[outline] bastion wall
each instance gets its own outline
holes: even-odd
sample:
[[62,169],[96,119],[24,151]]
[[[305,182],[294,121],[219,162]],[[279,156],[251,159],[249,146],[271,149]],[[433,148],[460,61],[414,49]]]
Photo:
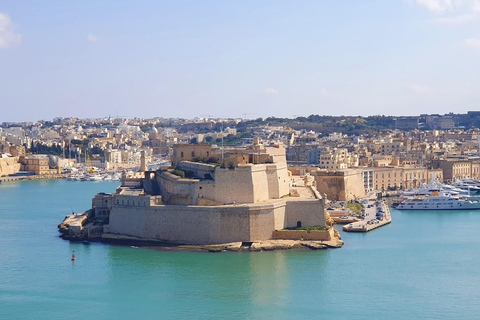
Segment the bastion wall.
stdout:
[[105,226],[105,233],[116,234],[136,237],[148,240],[154,240],[177,243],[200,244],[210,244],[243,241],[258,241],[271,239],[273,231],[282,229],[286,227],[296,227],[298,220],[305,226],[325,225],[325,217],[322,201],[317,200],[307,201],[288,201],[280,200],[273,203],[242,205],[228,205],[209,207],[200,206],[156,205],[145,207],[121,205],[115,202],[110,214],[109,226]]
[[18,162],[19,158],[17,157],[11,157],[9,158],[0,158],[0,176],[6,176],[12,174],[14,174],[20,171],[21,164]]

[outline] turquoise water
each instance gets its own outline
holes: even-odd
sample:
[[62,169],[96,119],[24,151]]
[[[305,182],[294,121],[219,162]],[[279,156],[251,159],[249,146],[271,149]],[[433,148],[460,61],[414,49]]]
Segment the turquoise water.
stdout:
[[[71,182],[53,180],[0,183],[0,319],[216,319],[480,319],[480,228],[480,212],[403,212],[392,210],[393,223],[366,234],[349,234],[340,232],[346,244],[341,249],[318,251],[286,251],[253,253],[243,252],[208,253],[183,251],[168,251],[107,245],[95,243],[89,246],[72,243],[58,238],[57,226],[72,209],[77,212],[91,207],[91,198],[99,191],[113,192],[119,182]],[[73,249],[78,260],[72,264],[69,258]]]

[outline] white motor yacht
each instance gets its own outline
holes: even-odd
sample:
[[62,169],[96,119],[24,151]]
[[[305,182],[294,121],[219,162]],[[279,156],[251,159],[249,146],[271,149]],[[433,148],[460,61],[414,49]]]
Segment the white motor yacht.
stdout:
[[433,195],[420,198],[408,199],[404,200],[397,205],[396,209],[401,210],[480,210],[480,202],[476,201],[469,200],[458,196],[447,195],[443,193],[434,193]]

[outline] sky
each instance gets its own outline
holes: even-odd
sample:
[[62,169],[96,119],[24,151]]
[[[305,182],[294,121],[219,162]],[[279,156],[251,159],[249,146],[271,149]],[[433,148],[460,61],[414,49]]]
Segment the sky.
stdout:
[[480,0],[303,0],[181,1],[151,0],[133,1],[65,1],[1,0],[0,5],[0,122],[50,120],[56,117],[72,117],[91,118],[118,116],[131,118],[174,117],[188,118],[201,117],[254,118],[272,116],[289,118],[314,114],[325,115],[418,115],[424,113],[465,113],[471,110],[480,110]]

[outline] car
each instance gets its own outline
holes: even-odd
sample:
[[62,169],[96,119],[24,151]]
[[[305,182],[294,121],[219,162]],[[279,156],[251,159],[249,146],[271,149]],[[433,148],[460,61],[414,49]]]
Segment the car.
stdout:
[[327,210],[334,210],[334,208],[332,207],[328,207]]

